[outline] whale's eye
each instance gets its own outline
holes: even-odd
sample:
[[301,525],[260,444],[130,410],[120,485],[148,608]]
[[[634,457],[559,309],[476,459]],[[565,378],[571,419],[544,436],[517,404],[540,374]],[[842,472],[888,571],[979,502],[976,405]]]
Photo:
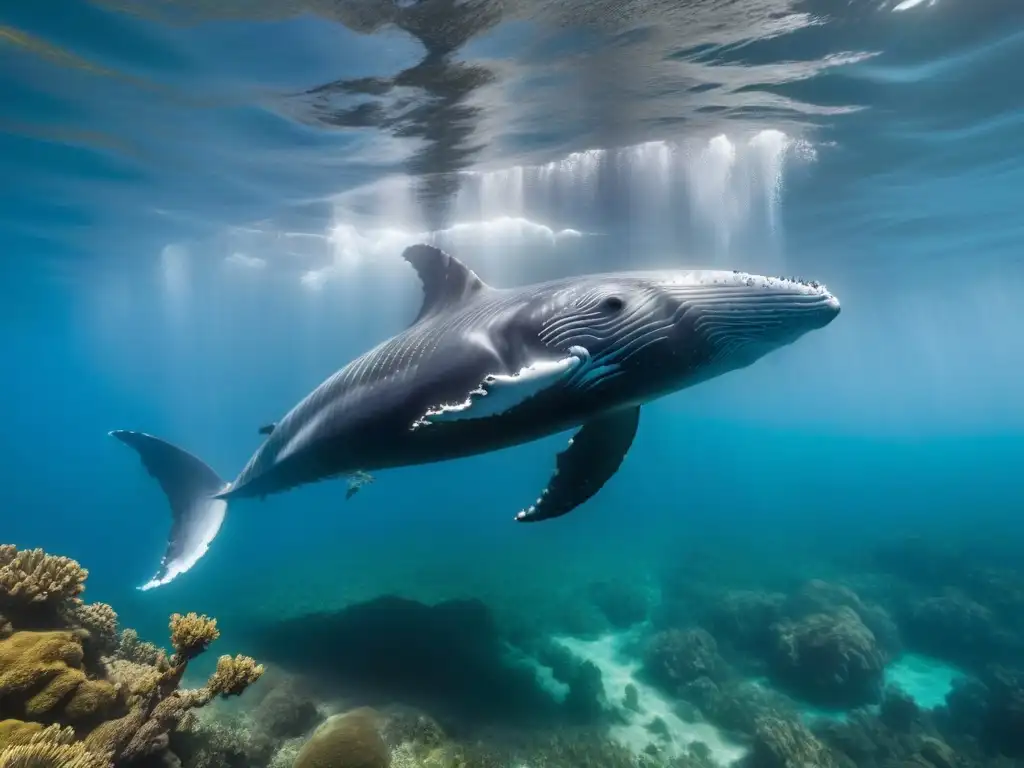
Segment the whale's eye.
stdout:
[[606,310],[613,312],[618,312],[622,310],[624,306],[624,302],[622,298],[618,296],[609,296],[603,300],[603,305]]

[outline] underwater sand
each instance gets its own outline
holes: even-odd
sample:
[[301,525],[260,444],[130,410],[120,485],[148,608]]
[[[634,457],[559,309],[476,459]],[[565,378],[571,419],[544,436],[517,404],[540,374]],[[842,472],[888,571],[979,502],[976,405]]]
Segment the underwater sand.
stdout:
[[886,669],[885,681],[887,685],[894,685],[906,693],[923,709],[933,709],[944,704],[947,695],[952,689],[955,681],[966,676],[963,672],[950,664],[927,656],[909,653],[903,655]]
[[[690,723],[678,716],[671,700],[656,689],[638,679],[641,662],[628,656],[623,650],[634,638],[632,633],[606,634],[596,640],[586,640],[570,637],[557,637],[552,639],[580,659],[592,662],[600,671],[608,704],[625,718],[625,723],[613,725],[609,731],[610,737],[638,755],[642,754],[652,745],[671,757],[685,755],[690,744],[700,742],[707,746],[713,758],[723,765],[730,765],[745,757],[747,750],[727,740],[719,729],[707,723]],[[630,684],[636,688],[639,713],[622,705],[626,689]],[[648,727],[659,718],[663,723],[671,741],[666,742]]]

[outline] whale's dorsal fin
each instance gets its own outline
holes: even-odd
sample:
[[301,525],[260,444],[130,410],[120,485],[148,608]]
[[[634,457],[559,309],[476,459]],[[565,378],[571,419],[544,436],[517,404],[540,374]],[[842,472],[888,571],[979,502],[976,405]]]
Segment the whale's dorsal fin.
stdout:
[[424,299],[420,311],[413,324],[450,307],[455,306],[489,287],[477,275],[462,262],[436,247],[424,244],[416,244],[406,248],[401,256],[416,269],[424,289]]
[[260,427],[258,431],[259,435],[269,435],[273,433],[274,429],[276,429],[276,423],[270,423]]

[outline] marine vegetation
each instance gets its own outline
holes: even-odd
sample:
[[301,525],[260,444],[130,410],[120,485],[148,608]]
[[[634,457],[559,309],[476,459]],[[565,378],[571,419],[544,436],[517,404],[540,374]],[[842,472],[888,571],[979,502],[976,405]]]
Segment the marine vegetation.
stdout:
[[198,709],[220,697],[240,696],[265,670],[250,657],[222,655],[205,685],[194,690],[180,687],[190,662],[205,651],[219,636],[216,620],[193,613],[172,615],[169,622],[171,654],[141,641],[132,629],[118,633],[118,616],[108,604],[87,604],[81,599],[88,573],[76,560],[0,544],[0,767],[59,766],[69,768],[100,768],[148,763],[167,763],[171,736]]

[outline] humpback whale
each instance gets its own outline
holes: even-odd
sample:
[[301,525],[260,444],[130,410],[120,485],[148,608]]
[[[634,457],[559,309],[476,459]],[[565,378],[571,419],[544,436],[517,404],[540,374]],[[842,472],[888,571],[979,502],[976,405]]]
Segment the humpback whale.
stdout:
[[222,526],[229,502],[262,497],[328,478],[350,478],[350,497],[374,470],[428,463],[493,451],[575,428],[567,447],[557,455],[553,475],[536,501],[515,514],[518,522],[535,522],[565,515],[595,495],[619,468],[635,437],[643,404],[756,361],[764,355],[830,323],[840,313],[839,301],[821,284],[797,279],[766,277],[734,271],[692,270],[629,272],[584,276],[507,289],[489,286],[461,261],[437,248],[424,244],[409,246],[401,255],[417,272],[423,291],[423,303],[411,326],[352,361],[321,383],[279,420],[258,429],[265,439],[234,480],[227,482],[196,456],[143,432],[116,430],[109,434],[133,448],[166,494],[172,513],[172,531],[157,573],[141,590],[165,585],[191,568],[204,555]]

